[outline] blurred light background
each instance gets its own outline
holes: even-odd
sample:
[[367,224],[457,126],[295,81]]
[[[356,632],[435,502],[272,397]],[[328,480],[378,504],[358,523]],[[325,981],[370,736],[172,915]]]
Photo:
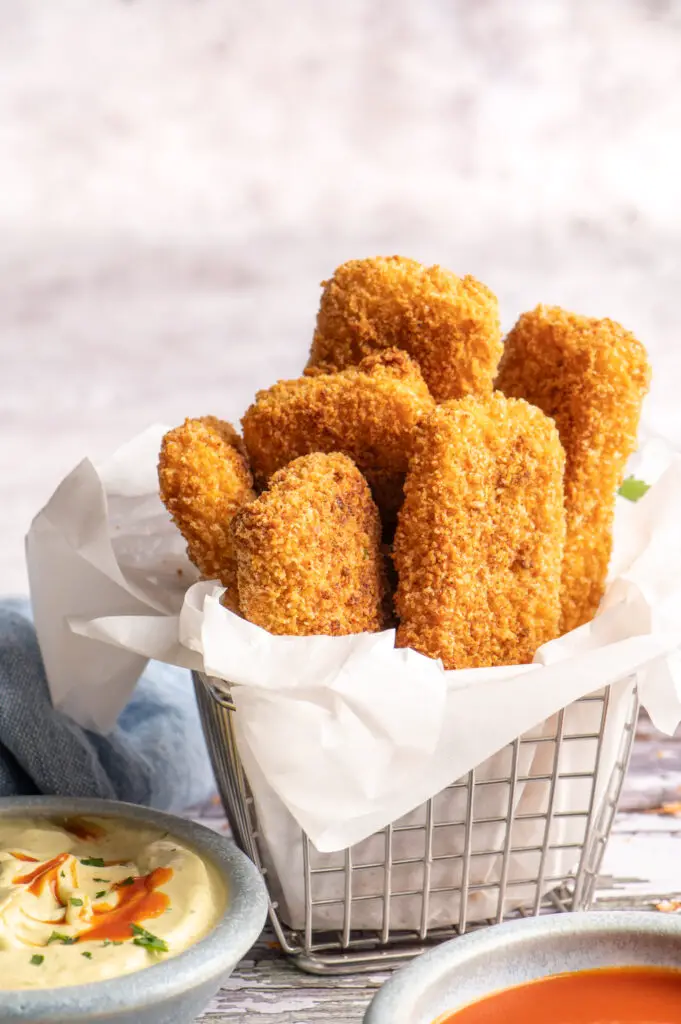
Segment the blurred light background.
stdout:
[[3,591],[24,591],[23,536],[31,518],[63,475],[86,454],[99,460],[144,426],[208,412],[238,420],[256,389],[302,370],[312,332],[321,280],[346,258],[395,252],[480,277],[499,294],[505,328],[538,300],[620,320],[640,336],[652,354],[656,377],[645,426],[681,442],[679,307],[681,250],[681,5],[673,0],[88,0],[0,0],[0,317],[1,325],[0,568]]

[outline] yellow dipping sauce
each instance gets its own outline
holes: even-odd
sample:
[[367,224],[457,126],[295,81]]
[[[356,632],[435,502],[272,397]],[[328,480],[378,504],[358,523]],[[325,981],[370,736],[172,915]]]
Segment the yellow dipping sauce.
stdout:
[[210,932],[225,908],[227,893],[215,869],[193,850],[168,833],[112,818],[34,819],[3,819],[0,830],[0,989],[52,988],[98,981],[137,971],[183,951]]

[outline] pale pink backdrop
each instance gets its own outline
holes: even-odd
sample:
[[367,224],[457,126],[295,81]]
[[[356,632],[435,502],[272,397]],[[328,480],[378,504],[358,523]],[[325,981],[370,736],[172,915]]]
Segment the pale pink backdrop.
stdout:
[[258,387],[301,370],[312,330],[320,280],[346,257],[397,252],[480,276],[499,293],[505,325],[539,300],[620,319],[641,335],[652,353],[657,376],[646,422],[681,441],[677,398],[681,376],[679,281],[681,242],[681,16],[673,3],[620,0],[343,0],[98,0],[0,0],[0,591],[24,591],[23,536],[32,516],[63,475],[86,453],[99,459],[147,423],[209,412],[237,419]]

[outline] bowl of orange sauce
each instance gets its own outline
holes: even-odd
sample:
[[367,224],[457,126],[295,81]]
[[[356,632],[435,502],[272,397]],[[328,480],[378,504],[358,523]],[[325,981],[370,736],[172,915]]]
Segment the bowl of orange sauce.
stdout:
[[394,975],[378,993],[365,1015],[364,1024],[597,1024],[679,1024],[681,1020],[681,922],[672,916],[649,912],[612,911],[556,915],[515,921],[482,930],[446,943],[424,955]]

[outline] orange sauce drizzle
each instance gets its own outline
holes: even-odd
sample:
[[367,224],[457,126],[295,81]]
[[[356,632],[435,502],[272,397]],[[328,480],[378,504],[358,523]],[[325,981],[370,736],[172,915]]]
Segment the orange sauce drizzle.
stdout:
[[85,941],[98,940],[123,941],[132,937],[131,925],[146,920],[159,917],[169,906],[170,900],[167,893],[156,891],[173,877],[173,869],[160,867],[153,870],[150,874],[136,878],[127,887],[119,883],[115,886],[118,896],[117,906],[111,908],[106,905],[101,907],[93,906],[95,922],[90,928],[80,934],[78,938]]
[[[124,941],[132,937],[131,925],[160,916],[169,907],[170,901],[168,894],[157,891],[173,877],[173,869],[158,867],[147,875],[136,877],[129,885],[119,881],[112,887],[117,899],[114,907],[106,904],[92,906],[94,920],[90,927],[78,935],[78,940],[90,941],[95,940]],[[69,853],[63,853],[44,863],[27,874],[14,877],[13,883],[28,885],[30,894],[40,896],[49,883],[57,900],[57,880],[60,867],[69,857]],[[16,859],[36,862],[35,858],[13,853]],[[45,923],[58,924],[60,920]]]
[[27,875],[18,876],[13,879],[13,884],[25,884],[29,886],[29,892],[36,896],[41,895],[47,884],[51,885],[56,898],[56,888],[59,868],[69,857],[69,853],[63,853],[42,864]]
[[68,832],[77,838],[83,841],[95,840],[103,837],[106,833],[104,828],[96,824],[80,818],[68,818],[60,822],[61,826]]
[[9,851],[11,856],[16,859],[25,862],[31,862],[38,863],[38,858],[33,857],[22,853],[17,851]]

